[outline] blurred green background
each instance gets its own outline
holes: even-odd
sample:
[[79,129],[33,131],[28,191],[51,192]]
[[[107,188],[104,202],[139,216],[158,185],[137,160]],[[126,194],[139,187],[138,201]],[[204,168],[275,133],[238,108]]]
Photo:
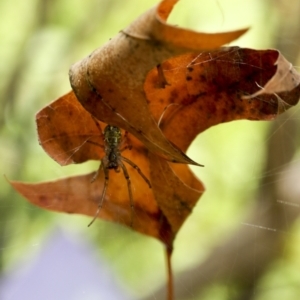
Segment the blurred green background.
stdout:
[[[50,102],[70,90],[68,71],[70,65],[81,59],[103,44],[147,9],[157,4],[155,0],[92,0],[88,1],[70,0],[0,0],[0,54],[1,64],[0,99],[1,103],[0,124],[0,172],[10,179],[34,182],[65,177],[72,174],[84,174],[96,169],[98,164],[92,163],[62,167],[48,157],[38,144],[35,126],[35,113]],[[245,218],[257,203],[264,177],[283,175],[282,167],[292,166],[297,169],[299,140],[283,124],[293,121],[293,128],[297,128],[299,121],[299,108],[295,107],[291,113],[281,117],[279,124],[283,140],[277,148],[275,161],[283,161],[283,165],[268,169],[266,163],[271,154],[268,144],[278,131],[271,122],[239,121],[211,128],[196,139],[187,154],[197,162],[204,164],[205,168],[192,168],[208,189],[176,238],[173,260],[175,277],[179,277],[185,272],[199,265],[207,259],[215,247],[221,245],[235,231],[247,226]],[[32,260],[42,247],[47,235],[56,227],[64,228],[70,235],[81,235],[90,240],[96,249],[101,249],[113,270],[129,291],[137,298],[150,294],[155,300],[155,292],[165,280],[165,269],[163,246],[157,241],[113,224],[97,221],[91,228],[87,228],[90,218],[44,211],[31,205],[11,188],[3,176],[0,180],[0,270],[2,278],[13,268],[25,261]],[[232,44],[252,48],[277,48],[297,67],[299,48],[299,1],[261,0],[221,0],[217,1],[191,0],[182,0],[176,6],[169,20],[170,23],[200,31],[213,32],[250,27],[249,33]],[[178,299],[252,299],[259,300],[282,299],[300,299],[300,224],[297,217],[286,215],[286,229],[280,231],[274,227],[267,229],[256,227],[257,230],[282,232],[282,251],[260,272],[253,270],[253,281],[245,285],[243,281],[231,280],[229,268],[227,277],[217,281],[212,279],[199,291],[196,284]],[[280,176],[272,180],[273,187],[284,180]],[[293,208],[296,214],[300,213],[300,200]],[[261,247],[258,239],[253,246]],[[232,259],[238,254],[233,250]],[[280,209],[287,210],[283,204]],[[279,201],[274,195],[272,200]]]

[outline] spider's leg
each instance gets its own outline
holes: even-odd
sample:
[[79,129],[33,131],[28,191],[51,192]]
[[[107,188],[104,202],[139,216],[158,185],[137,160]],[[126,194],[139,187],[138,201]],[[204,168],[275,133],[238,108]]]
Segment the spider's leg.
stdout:
[[109,170],[103,160],[102,160],[101,164],[96,174],[97,175],[93,177],[93,180],[95,180],[99,173],[101,169],[103,169],[105,178],[104,186],[100,200],[98,204],[98,208],[93,219],[92,220],[88,225],[88,227],[91,226],[98,216],[99,213],[102,207],[104,199],[108,185],[109,179]]
[[87,140],[86,142],[94,145],[101,148],[105,148],[103,147],[105,146],[98,143],[91,141]]
[[[92,115],[91,116],[91,117],[93,120],[104,142],[104,135],[101,127],[100,124],[99,124],[97,119]],[[104,148],[104,146],[105,145],[101,144],[91,141],[88,140],[94,136],[92,136],[85,142],[90,143],[94,145],[99,147]]]
[[123,160],[134,168],[144,180],[148,185],[150,189],[151,188],[152,188],[151,184],[148,178],[144,175],[139,167],[134,163],[130,160],[125,157],[121,156],[122,160]]
[[104,141],[104,135],[101,127],[99,123],[98,124],[98,119],[96,118],[92,115],[91,116],[96,126],[101,134],[101,135],[103,138]]
[[131,186],[131,182],[130,177],[129,175],[126,167],[121,160],[119,160],[119,164],[121,167],[123,171],[124,176],[127,182],[127,184],[129,196],[131,211],[131,223],[130,225],[132,228],[133,224],[133,219],[134,207],[132,191]]
[[91,180],[91,184],[92,183],[96,180],[100,173],[103,168],[103,160],[101,160],[101,163],[97,171]]
[[125,131],[124,135],[121,142],[119,151],[122,152],[127,149],[131,150],[132,149],[132,145],[129,140],[128,135],[128,131]]

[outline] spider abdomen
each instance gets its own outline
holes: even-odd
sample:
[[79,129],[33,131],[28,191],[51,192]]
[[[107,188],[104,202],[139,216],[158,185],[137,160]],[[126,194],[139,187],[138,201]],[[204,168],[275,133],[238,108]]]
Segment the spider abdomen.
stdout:
[[110,149],[110,151],[107,156],[108,160],[108,164],[107,168],[109,169],[113,169],[118,170],[119,168],[119,155],[120,155],[118,151],[119,150],[117,150],[113,148],[114,149]]

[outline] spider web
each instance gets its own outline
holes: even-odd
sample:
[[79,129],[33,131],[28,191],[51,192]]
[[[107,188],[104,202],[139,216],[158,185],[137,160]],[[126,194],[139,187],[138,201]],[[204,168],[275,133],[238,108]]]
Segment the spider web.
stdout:
[[[175,285],[181,299],[238,299],[238,295],[246,295],[250,299],[299,299],[299,258],[300,232],[297,217],[300,211],[299,194],[299,131],[299,108],[295,107],[291,112],[284,114],[269,128],[268,124],[243,121],[234,122],[211,129],[200,136],[189,149],[189,156],[206,165],[204,169],[193,169],[205,183],[207,190],[199,204],[181,231],[176,241],[173,260],[176,278]],[[39,208],[31,206],[11,191],[6,182],[2,179],[0,209],[1,213],[0,253],[5,264],[0,269],[8,271],[10,266],[34,256],[37,245],[44,245],[44,235],[50,227],[58,224],[68,230],[69,234],[83,235],[94,241],[95,249],[102,250],[112,269],[119,274],[127,288],[135,291],[136,295],[149,294],[148,299],[161,299],[164,287],[158,289],[165,277],[162,247],[155,241],[131,232],[121,227],[103,222],[86,231],[88,218],[42,212]],[[98,163],[90,163],[79,166],[73,165],[62,168],[47,157],[37,143],[32,118],[37,108],[48,102],[50,95],[42,91],[53,89],[53,79],[44,82],[39,75],[43,72],[49,73],[49,77],[65,78],[66,66],[61,63],[65,57],[54,49],[64,49],[73,54],[74,44],[67,46],[61,42],[61,36],[54,34],[52,25],[48,32],[35,33],[30,43],[40,45],[31,54],[44,63],[39,66],[39,72],[32,73],[32,81],[21,82],[15,79],[14,84],[21,86],[19,94],[6,98],[16,103],[14,112],[6,110],[6,122],[0,138],[1,169],[8,177],[34,181],[65,176],[76,173],[85,173],[98,167]],[[95,10],[94,5],[86,4],[82,11],[87,11],[85,26],[77,27],[91,28],[91,16]],[[240,10],[232,19],[249,14],[248,6],[230,2]],[[97,22],[101,20],[101,33],[106,37],[116,32],[104,33],[107,11],[106,7],[102,20],[97,14]],[[19,70],[22,75],[38,67],[36,60],[26,60],[29,68]],[[47,43],[54,46],[45,49],[45,58],[38,50]],[[264,17],[264,27],[260,27],[260,32],[266,32],[266,19],[271,16],[268,9],[268,15]],[[61,73],[47,65],[63,65]],[[13,12],[19,14],[20,20],[24,12],[16,6]],[[237,284],[244,278],[248,279],[243,287],[238,288]],[[297,39],[288,39],[287,43],[294,47]],[[225,22],[231,18],[224,7]],[[58,54],[53,61],[50,57],[49,52]],[[92,35],[91,39],[98,42],[99,35]],[[255,15],[259,16],[262,10],[256,7]],[[131,8],[137,6],[136,1],[130,1]],[[22,26],[15,31],[25,34]],[[289,5],[297,7],[296,1],[290,1]],[[66,80],[62,89],[69,86]],[[15,53],[15,43],[10,52]],[[93,49],[94,43],[85,47]],[[22,94],[29,98],[26,103]],[[65,32],[71,33],[68,28],[64,27]],[[259,5],[257,0],[250,5]],[[11,66],[18,61],[16,57]],[[290,298],[281,296],[291,294]],[[62,84],[57,80],[54,85]],[[116,2],[108,5],[120,5]],[[221,16],[219,24],[224,21]],[[37,286],[40,278],[36,278]]]

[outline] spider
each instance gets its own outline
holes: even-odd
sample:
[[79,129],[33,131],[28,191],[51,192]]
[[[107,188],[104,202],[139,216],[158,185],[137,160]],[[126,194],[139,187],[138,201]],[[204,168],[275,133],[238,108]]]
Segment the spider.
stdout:
[[105,128],[103,133],[99,124],[95,119],[95,123],[99,130],[103,134],[105,156],[101,159],[101,163],[99,168],[92,180],[93,183],[98,176],[99,172],[103,170],[105,179],[104,186],[100,200],[98,204],[98,208],[96,212],[94,217],[88,226],[91,226],[96,219],[102,207],[109,181],[109,170],[113,169],[116,172],[120,172],[120,167],[122,170],[125,178],[127,182],[128,191],[130,203],[131,211],[132,211],[131,218],[131,227],[132,225],[132,217],[134,208],[132,191],[131,186],[131,180],[124,162],[130,165],[135,169],[148,185],[151,189],[151,183],[147,178],[142,172],[140,168],[134,163],[132,161],[121,155],[121,152],[128,148],[131,149],[131,145],[122,146],[127,136],[127,131],[122,138],[122,133],[120,128],[116,126],[108,125]]

